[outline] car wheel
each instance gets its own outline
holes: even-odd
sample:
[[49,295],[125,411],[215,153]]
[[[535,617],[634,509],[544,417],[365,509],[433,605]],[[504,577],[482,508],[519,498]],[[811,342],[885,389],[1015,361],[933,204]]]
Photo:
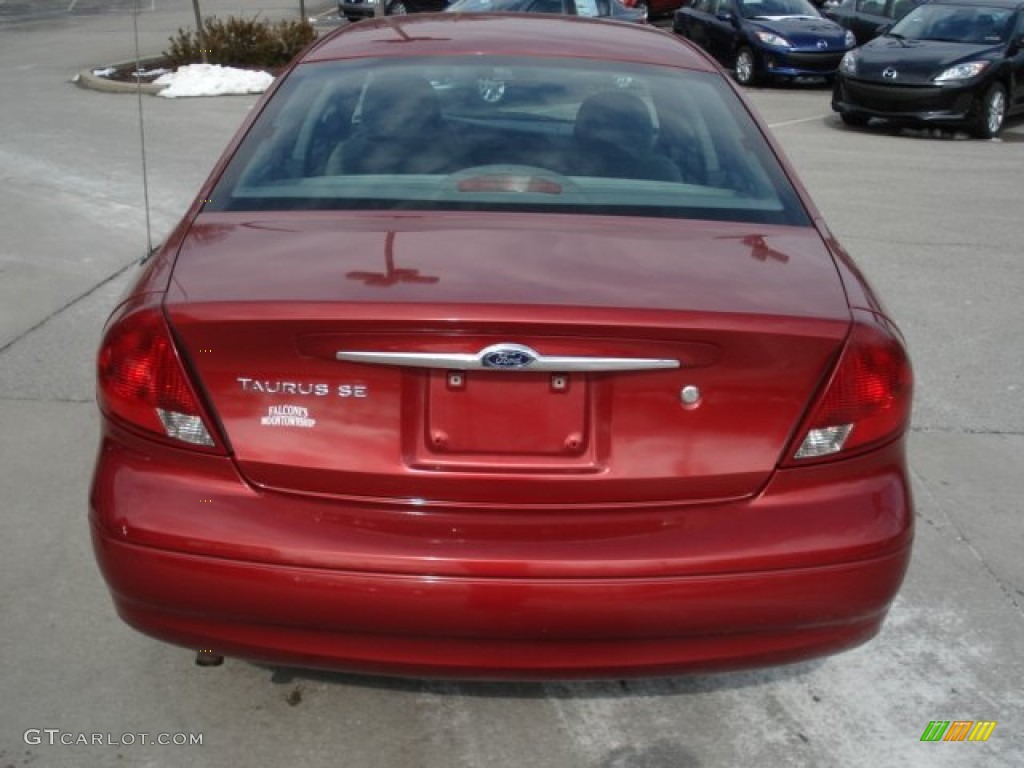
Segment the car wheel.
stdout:
[[409,12],[403,0],[393,0],[393,2],[389,3],[387,7],[387,15],[407,15]]
[[757,78],[756,71],[756,61],[752,50],[746,47],[741,47],[737,53],[734,68],[735,79],[742,85],[746,86],[750,86],[755,84]]
[[1002,128],[1006,117],[1007,103],[1005,87],[998,83],[994,83],[986,92],[980,104],[973,132],[978,138],[989,139],[998,135]]
[[854,113],[840,113],[840,117],[843,123],[848,126],[858,127],[865,126],[868,122],[869,118],[863,115]]

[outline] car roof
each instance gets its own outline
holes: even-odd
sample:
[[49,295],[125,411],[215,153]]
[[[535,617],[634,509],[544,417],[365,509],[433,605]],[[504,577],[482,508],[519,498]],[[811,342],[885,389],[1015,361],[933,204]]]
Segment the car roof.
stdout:
[[706,56],[678,37],[653,27],[631,23],[546,15],[510,14],[469,14],[448,13],[394,16],[362,21],[342,27],[324,38],[304,55],[302,63],[354,58],[492,54],[497,55],[608,60],[670,66],[710,72],[716,71]]

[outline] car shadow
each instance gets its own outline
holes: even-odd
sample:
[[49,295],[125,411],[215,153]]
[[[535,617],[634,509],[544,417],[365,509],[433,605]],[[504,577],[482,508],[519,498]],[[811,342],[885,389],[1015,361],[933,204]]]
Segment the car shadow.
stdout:
[[[759,91],[831,91],[834,83],[823,77],[781,78],[763,78],[752,86],[740,86],[741,90],[754,92]],[[735,83],[735,77],[729,69],[729,76]]]
[[[836,112],[823,118],[824,124],[837,131],[909,139],[947,141],[984,141],[974,137],[967,130],[933,127],[911,127],[894,124],[878,118],[871,118],[865,126],[849,126],[844,124]],[[1024,143],[1024,132],[1014,132],[1015,128],[1024,129],[1024,115],[1007,118],[1002,131],[997,138],[988,140],[997,143]]]
[[303,682],[325,683],[331,685],[411,693],[424,693],[442,696],[474,697],[503,699],[601,700],[631,698],[665,698],[753,688],[804,677],[824,663],[824,658],[760,669],[660,678],[642,678],[614,680],[548,681],[492,681],[423,679],[362,675],[313,669],[275,666],[256,662],[245,662],[270,673],[270,682],[276,685],[291,686],[299,691]]

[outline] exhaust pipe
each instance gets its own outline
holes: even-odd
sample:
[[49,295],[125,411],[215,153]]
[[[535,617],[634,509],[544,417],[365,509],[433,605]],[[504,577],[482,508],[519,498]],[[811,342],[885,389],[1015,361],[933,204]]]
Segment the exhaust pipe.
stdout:
[[202,667],[214,667],[222,665],[224,661],[224,656],[215,653],[209,649],[200,649],[197,653],[195,660],[196,665]]

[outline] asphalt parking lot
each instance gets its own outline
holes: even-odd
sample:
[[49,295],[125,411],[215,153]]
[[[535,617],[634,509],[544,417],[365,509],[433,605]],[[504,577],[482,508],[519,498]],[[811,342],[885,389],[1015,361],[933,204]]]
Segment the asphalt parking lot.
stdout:
[[[101,325],[145,249],[136,98],[81,90],[68,83],[76,70],[130,57],[132,24],[124,3],[92,4],[87,12],[0,0],[0,510],[0,608],[0,766],[313,766],[380,767],[689,768],[699,766],[1018,766],[1024,764],[1024,388],[1024,278],[1019,217],[1024,156],[1024,121],[1011,123],[1002,140],[984,142],[923,134],[847,129],[830,113],[825,87],[755,89],[748,94],[777,136],[838,237],[864,268],[908,337],[917,375],[917,397],[910,448],[918,515],[916,549],[907,582],[881,635],[865,646],[833,658],[761,671],[644,681],[549,684],[472,684],[394,680],[276,669],[234,660],[207,671],[193,665],[193,653],[143,638],[118,621],[92,558],[86,522],[87,487],[98,434],[91,365]],[[157,239],[169,231],[255,98],[232,97],[194,100],[145,99],[153,225]],[[147,1],[140,22],[143,53],[158,51],[192,13],[188,0]],[[921,743],[921,735],[931,720],[987,720],[999,723],[986,743]],[[208,0],[208,11],[279,14],[296,10],[240,0]],[[202,745],[144,745],[139,734],[201,736]],[[61,745],[95,735],[104,743]]]

